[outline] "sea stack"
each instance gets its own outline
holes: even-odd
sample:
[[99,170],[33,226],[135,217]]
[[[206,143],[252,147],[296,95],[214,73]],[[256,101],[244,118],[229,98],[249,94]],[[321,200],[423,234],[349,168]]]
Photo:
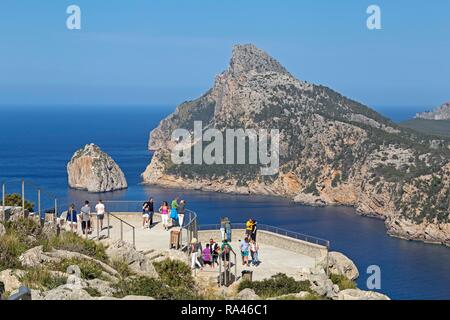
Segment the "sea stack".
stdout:
[[75,152],[67,166],[68,180],[69,187],[77,189],[86,190],[89,192],[106,192],[123,189],[127,188],[127,182],[123,172],[114,160],[109,155],[104,152],[96,145],[91,143],[80,149]]

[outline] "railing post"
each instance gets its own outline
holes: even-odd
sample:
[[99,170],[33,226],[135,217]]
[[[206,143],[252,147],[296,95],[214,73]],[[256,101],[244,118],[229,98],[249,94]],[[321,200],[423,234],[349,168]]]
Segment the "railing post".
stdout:
[[106,212],[107,218],[107,229],[108,227],[107,232],[108,238],[110,238],[110,217],[109,212]]
[[38,214],[40,220],[41,218],[41,191],[42,190],[38,189]]
[[23,177],[22,180],[22,215],[25,216],[25,181]]
[[123,242],[123,224],[122,220],[120,220],[120,224],[121,234],[121,239]]
[[54,222],[57,221],[58,215],[58,205],[56,197],[54,201],[55,211]]
[[135,240],[135,230],[134,226],[132,230],[133,232],[133,245],[134,249],[136,249]]
[[326,273],[328,277],[329,275],[329,247],[330,245],[328,240],[326,244],[327,245],[327,249],[326,262]]
[[219,264],[219,288],[222,284],[222,264],[221,253],[220,253],[218,258]]
[[5,199],[6,193],[6,185],[3,181],[2,186],[2,209],[4,222],[6,222],[6,208],[5,210],[6,203]]

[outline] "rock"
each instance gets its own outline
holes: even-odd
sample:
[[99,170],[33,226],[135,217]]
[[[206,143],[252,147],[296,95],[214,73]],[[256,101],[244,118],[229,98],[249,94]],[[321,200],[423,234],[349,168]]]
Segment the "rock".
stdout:
[[302,271],[294,275],[294,279],[298,281],[309,281],[311,285],[311,289],[316,293],[321,296],[326,296],[324,297],[332,298],[336,297],[339,291],[339,287],[333,283],[323,271],[323,269],[319,268],[313,268],[308,272]]
[[67,269],[66,273],[70,275],[75,275],[77,277],[81,277],[81,271],[78,265],[71,265],[67,267]]
[[359,276],[359,272],[355,264],[347,257],[343,254],[339,252],[329,252],[328,263],[330,273],[344,276],[350,280],[356,280]]
[[43,300],[91,300],[92,298],[86,291],[77,285],[70,284],[66,284],[58,287],[49,291],[44,294]]
[[365,291],[358,289],[345,289],[347,290],[340,291],[337,296],[336,300],[389,300],[391,299],[387,296],[383,294],[377,292],[371,291]]
[[155,300],[154,298],[145,296],[141,296],[129,295],[130,296],[126,296],[120,300]]
[[0,225],[0,237],[4,235],[6,232],[6,230],[3,224],[1,222]]
[[58,262],[59,260],[60,259],[53,258],[46,255],[43,251],[43,247],[42,246],[38,246],[28,250],[19,257],[19,261],[20,261],[23,267],[36,267],[48,262]]
[[43,227],[42,230],[42,234],[45,235],[46,238],[52,238],[52,237],[57,235],[57,228],[55,224],[56,223],[50,222],[46,222]]
[[11,293],[19,288],[21,285],[19,278],[23,273],[23,271],[17,270],[14,271],[10,269],[9,269],[1,271],[0,274],[0,282],[4,283],[5,288],[5,292],[9,292]]
[[102,296],[111,297],[115,294],[116,290],[112,288],[109,282],[99,279],[93,279],[87,281],[89,287],[97,290]]
[[254,290],[247,288],[238,293],[237,298],[237,299],[242,300],[261,300],[261,298],[256,294]]
[[292,294],[288,294],[276,297],[270,298],[267,300],[279,300],[284,298],[288,298],[292,297],[296,299],[303,299],[307,298],[310,294],[309,292],[303,291],[298,293]]
[[88,283],[84,280],[77,276],[73,274],[72,274],[67,277],[66,285],[72,285],[78,287],[84,287],[88,286]]
[[132,245],[121,240],[111,241],[106,251],[107,254],[111,260],[120,260],[126,262],[132,270],[138,274],[147,276],[149,277],[158,278],[158,275],[150,259],[143,254],[134,249]]
[[447,102],[442,105],[434,110],[434,111],[425,112],[416,114],[416,118],[418,118],[430,120],[446,120],[450,119],[450,102]]
[[97,146],[93,144],[88,144],[83,148],[75,152],[67,166],[68,180],[69,187],[77,189],[87,190],[89,192],[105,192],[123,189],[127,188],[127,182],[121,169],[111,157],[104,152]]

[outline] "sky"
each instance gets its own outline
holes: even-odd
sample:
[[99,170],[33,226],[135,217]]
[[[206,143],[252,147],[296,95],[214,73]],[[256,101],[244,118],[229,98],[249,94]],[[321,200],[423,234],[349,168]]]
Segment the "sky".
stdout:
[[[135,105],[173,105],[198,97],[212,86],[215,76],[225,69],[229,62],[232,45],[240,43],[253,43],[277,59],[297,78],[330,87],[347,96],[370,106],[404,107],[417,106],[432,108],[450,99],[450,0],[419,1],[392,0],[270,0],[107,0],[1,0],[0,5],[0,106],[43,105],[108,105],[112,106]],[[381,9],[382,30],[370,30],[366,27],[367,7],[376,3]],[[81,30],[68,30],[66,26],[67,7],[74,4],[81,8]]]

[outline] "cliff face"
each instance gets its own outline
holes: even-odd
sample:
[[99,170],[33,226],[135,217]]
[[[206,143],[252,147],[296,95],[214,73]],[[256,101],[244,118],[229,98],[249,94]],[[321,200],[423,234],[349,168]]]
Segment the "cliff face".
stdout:
[[434,120],[449,120],[450,118],[450,102],[447,102],[433,111],[418,113],[415,117],[421,119]]
[[[252,45],[235,45],[229,68],[216,78],[213,88],[199,99],[181,104],[172,115],[161,121],[160,125],[150,133],[149,149],[155,151],[151,162],[142,176],[144,183],[232,193],[278,195],[292,198],[299,202],[311,205],[354,205],[360,214],[384,218],[390,235],[450,245],[448,214],[450,179],[450,152],[444,143],[437,145],[427,136],[401,128],[367,107],[345,97],[328,88],[296,79],[274,59]],[[175,144],[171,139],[172,131],[178,128],[192,129],[194,121],[203,120],[203,128],[215,128],[223,132],[227,128],[264,129],[278,129],[280,133],[280,172],[273,176],[261,176],[258,165],[193,165],[172,163],[170,153]]]
[[90,192],[105,192],[123,189],[127,188],[127,182],[122,171],[112,158],[101,150],[99,147],[93,144],[88,144],[83,148],[75,152],[67,166],[68,179],[68,183],[71,188],[86,190]]

